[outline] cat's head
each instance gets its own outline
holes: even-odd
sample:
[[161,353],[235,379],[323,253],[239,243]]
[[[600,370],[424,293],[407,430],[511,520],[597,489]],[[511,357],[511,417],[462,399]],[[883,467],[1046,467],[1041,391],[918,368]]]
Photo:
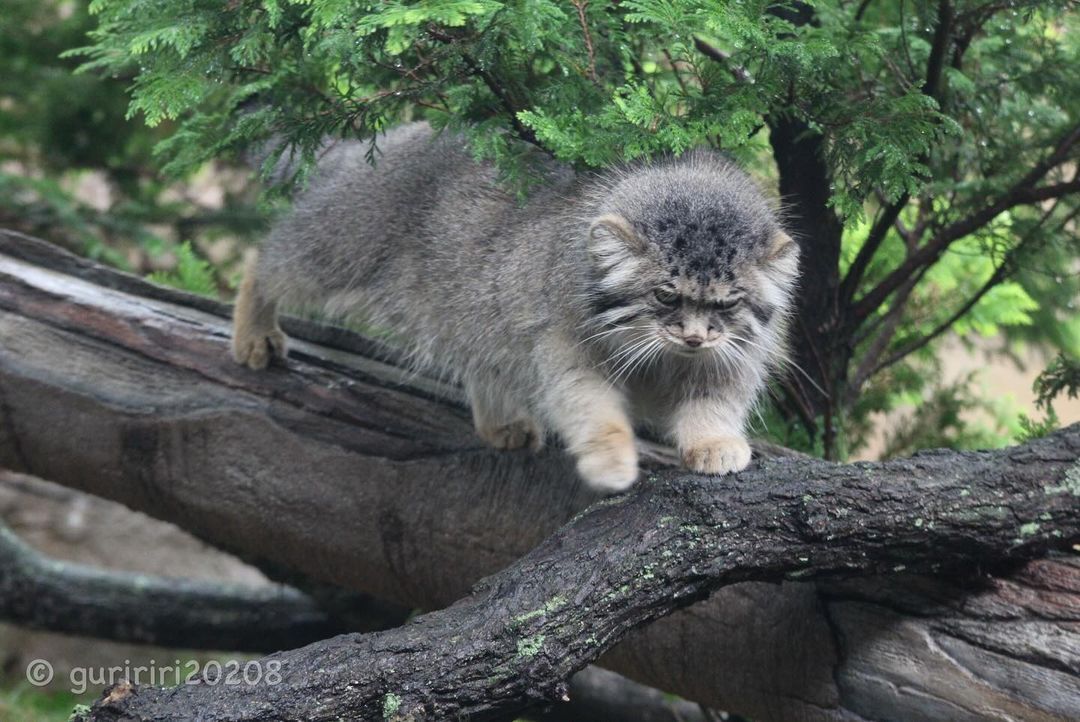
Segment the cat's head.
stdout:
[[594,270],[591,294],[593,321],[608,329],[623,329],[643,343],[654,341],[653,352],[693,356],[713,351],[727,358],[737,358],[740,352],[756,358],[755,346],[767,338],[771,347],[782,329],[791,304],[798,271],[798,247],[782,229],[774,209],[754,181],[731,162],[713,153],[699,152],[674,161],[623,172],[605,187],[595,207],[597,215],[590,222],[588,247]]

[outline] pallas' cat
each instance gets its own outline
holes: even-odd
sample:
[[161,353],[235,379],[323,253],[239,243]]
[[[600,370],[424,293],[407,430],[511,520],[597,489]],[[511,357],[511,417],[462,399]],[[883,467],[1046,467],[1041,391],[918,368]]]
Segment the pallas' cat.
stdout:
[[797,245],[783,232],[775,210],[756,184],[731,161],[709,150],[586,176],[550,163],[545,183],[521,202],[500,185],[493,167],[474,161],[463,138],[416,123],[393,129],[380,140],[377,166],[365,162],[366,142],[342,141],[328,148],[290,213],[278,221],[245,275],[236,304],[233,349],[236,360],[253,368],[265,367],[273,355],[285,356],[287,342],[276,321],[278,305],[314,306],[388,329],[407,343],[408,357],[417,368],[444,373],[464,384],[479,436],[498,448],[539,447],[551,433],[564,443],[586,483],[607,492],[628,488],[639,474],[634,428],[648,428],[675,444],[688,469],[717,475],[744,469],[752,455],[745,437],[746,419],[770,372],[779,365],[797,274]]

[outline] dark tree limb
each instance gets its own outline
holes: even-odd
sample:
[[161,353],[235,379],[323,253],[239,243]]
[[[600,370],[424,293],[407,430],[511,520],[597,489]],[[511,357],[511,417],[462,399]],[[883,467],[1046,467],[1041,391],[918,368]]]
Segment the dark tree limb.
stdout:
[[[518,117],[518,113],[527,106],[516,101],[511,91],[480,62],[467,52],[461,52],[459,56],[469,75],[480,79],[499,103],[516,136],[520,139],[550,154],[550,152],[537,137],[532,129],[524,125]],[[448,45],[463,42],[465,38],[430,25],[427,30],[428,35],[437,41]]]
[[[899,224],[899,216],[909,202],[911,194],[905,191],[895,202],[885,205],[880,215],[869,231],[866,239],[852,263],[840,286],[840,300],[843,307],[849,305],[857,292],[859,283],[874,256],[892,227]],[[936,26],[927,65],[926,78],[922,87],[922,92],[936,101],[940,107],[942,103],[943,73],[947,51],[951,42],[954,23],[954,10],[949,0],[939,0]],[[905,239],[918,238],[921,234],[910,236],[901,232]],[[863,8],[855,15],[857,20]],[[852,384],[857,388],[861,383]]]
[[948,0],[939,0],[937,7],[937,20],[927,65],[926,79],[922,88],[922,92],[937,101],[940,107],[943,87],[943,72],[949,47],[952,41],[955,13],[952,3]]
[[905,192],[895,202],[885,206],[869,231],[867,237],[848,270],[840,286],[840,301],[845,306],[851,302],[857,291],[858,285],[871,261],[891,229],[910,200],[910,194]]
[[863,17],[871,2],[871,0],[861,0],[861,1],[852,19],[857,23],[862,20]]
[[[839,266],[843,224],[830,205],[831,176],[825,156],[825,138],[799,114],[795,85],[790,85],[788,108],[767,118],[770,142],[779,175],[779,192],[785,203],[785,220],[790,226],[789,231],[800,247],[800,268],[803,278],[814,280],[801,286],[797,305],[795,357],[793,365],[811,382],[808,388],[797,382],[785,385],[781,408],[791,418],[800,418],[811,439],[819,436],[817,417],[823,417],[821,433],[826,458],[835,458],[837,451],[837,418],[845,368],[852,351],[841,333],[842,323]],[[766,11],[797,26],[817,25],[814,6],[804,2],[771,5]]]
[[864,349],[852,374],[847,387],[847,401],[848,405],[853,404],[864,384],[876,370],[876,365],[889,346],[899,329],[910,296],[922,278],[922,274],[917,273],[906,281],[897,291],[889,308],[876,325],[876,332]]
[[714,61],[719,63],[728,69],[734,79],[740,82],[747,83],[753,82],[753,77],[745,67],[731,63],[731,55],[728,53],[697,36],[693,36],[693,40],[695,48],[704,55]]
[[[10,529],[0,524],[0,620],[31,628],[128,642],[197,649],[221,649],[266,652],[297,647],[347,630],[307,596],[287,587],[256,587],[166,578],[151,575],[106,571],[85,565],[46,558],[20,541]],[[387,614],[376,602],[367,610],[355,609],[357,617],[368,612],[368,629],[379,629],[399,623],[401,618]]]
[[[803,408],[809,421],[809,432],[814,433],[814,416],[827,416],[825,433],[828,438],[833,430],[828,418],[835,409],[835,389],[831,388],[834,374],[826,359],[835,359],[831,339],[836,338],[840,320],[839,291],[839,258],[843,225],[828,204],[829,194],[828,171],[824,155],[824,139],[803,121],[792,117],[770,118],[770,140],[780,175],[779,190],[786,203],[793,234],[801,249],[802,276],[815,280],[802,286],[797,313],[797,365],[813,380],[811,386],[789,385],[792,409]],[[826,448],[832,447],[827,437]]]
[[[0,234],[0,463],[103,496],[173,522],[217,546],[408,606],[436,609],[468,594],[469,584],[508,565],[594,500],[574,479],[572,466],[557,449],[535,455],[489,451],[473,435],[466,410],[434,396],[449,391],[418,378],[405,385],[400,370],[371,358],[381,347],[347,332],[290,322],[295,352],[287,367],[254,374],[228,360],[226,308],[207,300],[150,286],[16,234]],[[940,579],[865,579],[866,588],[789,582],[733,584],[690,608],[633,631],[599,661],[640,682],[759,720],[1012,719],[1065,720],[1064,704],[1080,698],[1077,676],[1047,662],[1057,648],[1080,648],[1080,582],[1071,561],[1041,561],[1042,577],[1062,580],[1050,594],[1026,571],[988,577],[970,564],[995,540],[972,537],[967,572]],[[817,473],[841,474],[852,493],[880,467],[783,460],[721,483],[666,476],[628,498],[588,512],[601,518],[654,501],[694,507],[672,527],[657,508],[647,510],[655,532],[636,539],[661,551],[703,520],[744,516],[737,505],[746,494],[801,516],[808,528],[776,526],[773,530],[795,545],[815,528],[817,506],[788,496],[807,479],[812,500],[828,482]],[[993,489],[1005,493],[1041,469],[1053,489],[1052,462],[1016,456],[1017,465],[994,466],[997,456],[941,454],[885,466],[920,494],[903,513],[927,512],[904,528],[914,546],[867,550],[875,555],[915,553],[919,540],[941,538],[928,488],[917,486],[918,475],[968,458],[988,485],[994,469],[1019,476]],[[1064,546],[1069,527],[1047,519],[1017,517],[996,495],[972,515],[1018,528],[1016,553],[1036,550],[1044,537]],[[661,582],[672,570],[662,564],[647,578],[641,558],[631,590],[652,589],[654,610],[677,602]],[[561,595],[589,593],[627,570],[600,565],[596,580],[559,589]],[[720,572],[725,556],[709,555],[709,566],[685,588],[692,592]],[[519,590],[522,604],[552,581],[546,567]],[[526,619],[525,638],[541,633],[564,612]],[[552,632],[529,663],[542,666],[560,637]],[[486,604],[508,588],[484,587],[474,603]]]
[[[46,557],[19,540],[12,531],[0,523],[0,620],[27,628],[130,643],[212,650],[264,652],[293,648],[348,631],[374,631],[398,626],[408,620],[410,610],[302,577],[303,594],[287,587],[256,589],[242,585],[187,581],[138,573],[116,572]],[[589,666],[570,679],[571,702],[555,702],[549,710],[530,712],[529,719],[537,722],[710,722],[699,705],[675,698],[606,670]],[[57,500],[70,501],[78,492],[0,469],[0,485]],[[299,575],[278,569],[263,569],[275,577],[283,575],[292,583]]]
[[[48,558],[22,542],[10,529],[0,523],[0,620],[27,628],[130,643],[212,650],[267,652],[293,648],[349,631],[374,631],[404,624],[411,611],[338,588],[316,588],[314,594],[300,593],[286,586],[273,588],[193,581],[127,572],[105,571],[96,567]],[[676,699],[607,670],[589,666],[570,679],[571,702],[559,702],[543,714],[530,713],[530,719],[540,722],[708,722],[698,704]],[[29,492],[67,500],[78,492],[14,474],[0,472],[0,485],[18,486]]]

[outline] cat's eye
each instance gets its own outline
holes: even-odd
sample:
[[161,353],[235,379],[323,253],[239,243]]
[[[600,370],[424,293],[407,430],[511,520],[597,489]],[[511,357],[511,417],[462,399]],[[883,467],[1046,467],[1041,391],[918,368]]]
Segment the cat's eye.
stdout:
[[720,300],[714,301],[710,304],[713,309],[717,311],[729,311],[734,309],[742,302],[743,298],[741,296],[721,301]]
[[678,294],[669,289],[660,288],[654,291],[654,296],[658,302],[666,306],[675,306],[679,299]]

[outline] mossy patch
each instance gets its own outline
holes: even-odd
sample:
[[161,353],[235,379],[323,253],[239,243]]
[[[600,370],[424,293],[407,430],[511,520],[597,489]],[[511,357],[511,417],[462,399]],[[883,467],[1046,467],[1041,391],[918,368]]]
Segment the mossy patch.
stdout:
[[1048,494],[1070,494],[1074,496],[1080,496],[1080,461],[1077,461],[1067,469],[1061,483],[1057,485],[1048,485],[1044,487],[1044,491]]
[[393,693],[388,693],[384,696],[382,712],[384,719],[391,719],[396,714],[400,707],[402,701],[400,697]]
[[567,604],[567,600],[563,597],[558,595],[548,600],[542,607],[524,613],[513,618],[513,625],[520,625],[532,619],[554,612]]
[[521,639],[517,641],[517,653],[519,657],[531,658],[538,654],[541,649],[546,635],[540,634],[534,636]]

